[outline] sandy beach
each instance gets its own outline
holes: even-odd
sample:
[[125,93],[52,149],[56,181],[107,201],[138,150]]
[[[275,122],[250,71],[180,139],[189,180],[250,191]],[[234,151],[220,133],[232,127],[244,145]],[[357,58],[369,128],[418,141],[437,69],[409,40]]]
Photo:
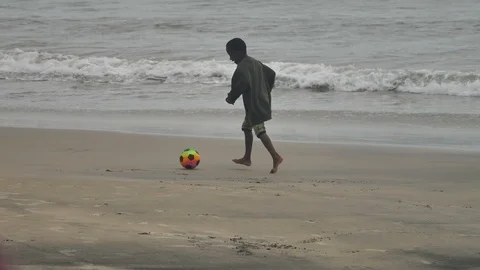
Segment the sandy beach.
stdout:
[[[9,128],[0,128],[0,236],[9,259],[19,269],[480,269],[480,154],[453,151],[363,146],[296,143],[277,143],[277,150],[286,158],[276,175],[269,174],[271,159],[257,138],[254,143],[253,166],[247,167],[234,164],[231,159],[243,155],[243,141],[153,136],[103,132]],[[187,147],[197,148],[201,155],[201,164],[196,170],[185,170],[180,167],[177,156]]]

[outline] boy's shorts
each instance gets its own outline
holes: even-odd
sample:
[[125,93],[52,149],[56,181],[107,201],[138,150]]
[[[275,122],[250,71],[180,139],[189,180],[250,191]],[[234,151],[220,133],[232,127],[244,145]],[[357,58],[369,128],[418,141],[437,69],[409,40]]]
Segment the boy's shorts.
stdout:
[[251,126],[245,119],[242,124],[242,130],[245,131],[252,131],[252,129],[254,130],[255,134],[257,137],[265,133],[266,133],[266,129],[264,124],[263,122],[259,124]]

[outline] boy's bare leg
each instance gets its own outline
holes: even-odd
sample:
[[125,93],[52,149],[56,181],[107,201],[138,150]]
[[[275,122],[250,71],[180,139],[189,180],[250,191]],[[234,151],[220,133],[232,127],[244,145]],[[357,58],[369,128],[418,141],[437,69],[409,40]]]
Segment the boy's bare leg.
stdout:
[[270,138],[269,137],[266,133],[261,134],[259,137],[262,142],[271,155],[273,160],[273,167],[270,172],[272,174],[277,172],[279,165],[283,162],[283,158],[277,153]]
[[250,131],[244,130],[245,140],[245,153],[243,157],[239,159],[235,159],[231,160],[235,163],[240,164],[247,166],[251,166],[251,156],[253,144],[253,135],[251,129]]

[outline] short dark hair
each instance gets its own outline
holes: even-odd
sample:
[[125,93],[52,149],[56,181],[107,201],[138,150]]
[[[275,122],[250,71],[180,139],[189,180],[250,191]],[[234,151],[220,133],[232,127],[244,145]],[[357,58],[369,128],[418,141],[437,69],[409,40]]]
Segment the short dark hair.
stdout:
[[247,49],[246,47],[246,43],[240,38],[234,38],[227,42],[226,46],[227,50],[232,51],[238,51],[246,53]]

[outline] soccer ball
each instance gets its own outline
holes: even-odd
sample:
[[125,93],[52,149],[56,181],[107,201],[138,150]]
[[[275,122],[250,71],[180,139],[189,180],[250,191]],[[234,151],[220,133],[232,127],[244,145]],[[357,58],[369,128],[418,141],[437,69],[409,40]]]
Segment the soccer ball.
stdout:
[[181,154],[179,158],[180,163],[184,168],[189,169],[193,169],[199,165],[200,161],[200,156],[199,152],[195,149],[191,148],[186,148]]

